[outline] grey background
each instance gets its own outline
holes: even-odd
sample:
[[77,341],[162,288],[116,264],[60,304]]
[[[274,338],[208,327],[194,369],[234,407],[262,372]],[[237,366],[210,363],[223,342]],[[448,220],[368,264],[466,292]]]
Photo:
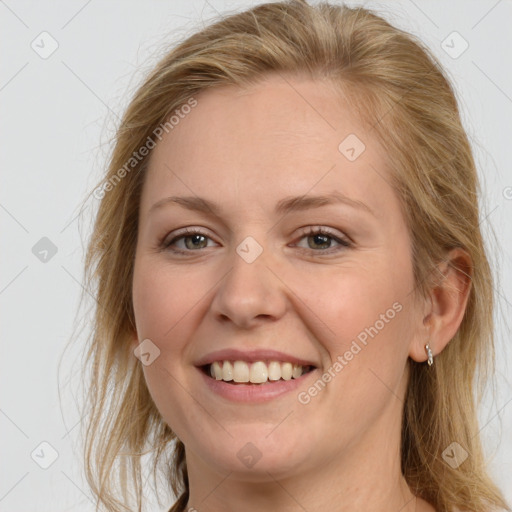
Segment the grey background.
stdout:
[[[0,217],[3,243],[0,270],[1,345],[0,366],[0,511],[93,511],[94,505],[82,474],[78,438],[80,418],[76,403],[76,375],[80,341],[66,354],[58,371],[60,357],[73,331],[82,278],[83,244],[90,230],[90,218],[97,204],[89,200],[79,221],[79,205],[101,175],[115,126],[132,92],[159,55],[176,40],[187,35],[220,12],[239,10],[262,2],[209,0],[189,1],[19,1],[0,1],[0,34],[2,53],[0,68],[0,103],[1,157]],[[373,7],[397,25],[421,37],[439,57],[455,83],[461,103],[464,122],[473,143],[483,187],[482,227],[488,238],[494,230],[499,245],[492,243],[493,266],[500,269],[497,288],[497,389],[494,401],[488,393],[481,411],[482,438],[491,461],[489,470],[512,503],[512,403],[510,325],[505,319],[510,317],[512,300],[511,257],[512,178],[511,157],[512,72],[510,67],[512,1],[450,1],[405,0],[381,2],[348,2]],[[46,470],[38,465],[51,462],[51,448],[41,442],[48,442],[59,456]],[[147,489],[148,510],[158,510],[151,490]],[[59,46],[53,54],[43,59],[39,53],[50,50],[53,39]],[[452,32],[457,31],[470,46],[459,56],[464,41]],[[52,37],[39,35],[46,30]],[[30,45],[39,45],[38,53]]]

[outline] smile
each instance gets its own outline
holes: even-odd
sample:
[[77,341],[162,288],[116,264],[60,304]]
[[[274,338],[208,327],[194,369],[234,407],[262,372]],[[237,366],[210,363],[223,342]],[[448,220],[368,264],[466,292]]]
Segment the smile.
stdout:
[[205,373],[216,380],[220,380],[234,384],[244,383],[259,384],[264,384],[281,381],[286,381],[299,378],[303,375],[310,372],[313,368],[312,366],[303,366],[289,362],[271,361],[262,361],[248,362],[240,360],[233,361],[226,360],[222,361],[216,361],[204,367]]

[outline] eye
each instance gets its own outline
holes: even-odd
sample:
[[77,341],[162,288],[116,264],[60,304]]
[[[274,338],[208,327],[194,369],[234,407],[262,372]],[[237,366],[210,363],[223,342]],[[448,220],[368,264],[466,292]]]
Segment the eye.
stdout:
[[[197,230],[191,229],[186,229],[170,240],[164,239],[161,245],[163,249],[167,249],[174,252],[183,253],[205,248],[207,247],[207,240],[210,238],[205,234]],[[176,245],[180,242],[184,242],[184,247]],[[174,249],[172,246],[178,246]]]
[[[347,238],[342,236],[338,236],[327,228],[317,227],[309,227],[307,231],[302,234],[301,239],[308,239],[308,247],[302,247],[297,244],[302,250],[311,250],[315,252],[329,253],[338,251],[352,246],[352,242]],[[208,240],[212,240],[209,236],[199,230],[186,228],[169,240],[165,238],[160,245],[162,249],[171,251],[177,253],[187,253],[206,248],[208,247]],[[333,240],[338,246],[332,247]]]
[[[308,247],[304,249],[310,249],[316,252],[333,252],[347,248],[352,246],[352,242],[345,237],[336,236],[333,232],[326,228],[318,227],[311,227],[300,237],[307,239],[307,243]],[[338,245],[338,247],[332,247],[332,241],[335,241]]]

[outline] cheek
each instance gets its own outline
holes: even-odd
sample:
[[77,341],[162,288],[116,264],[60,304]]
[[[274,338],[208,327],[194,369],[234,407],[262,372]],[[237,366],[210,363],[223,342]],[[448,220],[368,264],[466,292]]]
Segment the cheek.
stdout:
[[400,379],[408,356],[409,339],[411,334],[408,320],[411,314],[411,290],[413,285],[412,266],[405,246],[394,254],[382,251],[378,254],[368,256],[364,262],[359,259],[357,264],[345,266],[317,279],[315,287],[308,290],[304,288],[299,292],[305,299],[310,309],[322,320],[320,329],[315,334],[328,353],[327,367],[331,367],[341,357],[342,372],[339,365],[333,374],[345,376],[337,378],[337,386],[344,387],[350,382],[357,382],[357,386],[351,386],[353,395],[361,393],[360,398],[371,391],[371,384],[376,385],[379,377],[393,389]]
[[322,320],[322,327],[314,334],[326,351],[323,373],[319,378],[325,377],[329,382],[325,387],[319,384],[300,390],[307,394],[300,397],[305,401],[310,399],[309,412],[318,411],[310,416],[319,429],[326,429],[348,442],[368,425],[374,424],[387,407],[401,407],[399,399],[408,353],[410,303],[408,278],[398,279],[397,274],[387,270],[382,261],[363,267],[354,268],[338,273],[326,282],[328,293],[305,294],[306,289],[301,292],[308,299],[308,305]]
[[150,338],[162,348],[166,346],[166,340],[173,339],[173,345],[179,344],[183,337],[175,334],[186,323],[185,319],[199,299],[199,292],[193,281],[182,272],[168,271],[161,265],[157,266],[148,259],[141,258],[135,265],[133,287],[133,298],[135,317],[139,339]]
[[332,344],[337,344],[340,350],[348,349],[351,341],[361,334],[360,339],[364,340],[364,334],[370,327],[375,326],[379,332],[390,331],[389,326],[396,323],[396,318],[400,316],[398,310],[403,308],[403,303],[406,296],[406,283],[398,279],[385,269],[381,262],[374,262],[368,265],[342,269],[334,273],[326,274],[325,277],[317,276],[314,288],[303,288],[299,293],[323,322],[324,328]]
[[201,416],[196,409],[190,407],[190,396],[187,392],[188,386],[187,381],[188,375],[184,370],[183,361],[187,346],[187,341],[192,335],[191,324],[194,313],[194,305],[198,307],[199,293],[205,293],[197,290],[183,272],[171,271],[161,264],[157,266],[149,257],[141,257],[136,263],[134,271],[133,290],[133,300],[136,324],[139,341],[150,339],[159,349],[159,355],[151,364],[142,367],[146,383],[151,396],[162,416],[181,440],[188,440],[188,432],[193,431],[193,424],[202,421]]

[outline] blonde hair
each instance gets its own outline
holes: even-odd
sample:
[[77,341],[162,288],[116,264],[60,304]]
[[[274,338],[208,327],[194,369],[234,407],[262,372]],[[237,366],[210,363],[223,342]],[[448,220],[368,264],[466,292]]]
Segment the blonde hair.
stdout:
[[[494,364],[493,316],[493,280],[479,226],[478,183],[475,163],[451,85],[434,57],[420,42],[367,9],[321,4],[312,7],[304,1],[294,1],[264,4],[216,21],[176,46],[157,65],[133,97],[119,127],[107,174],[100,185],[111,184],[101,201],[86,256],[86,289],[94,290],[98,305],[84,366],[89,369],[88,414],[84,448],[87,480],[98,500],[109,511],[128,510],[129,489],[133,489],[139,511],[142,506],[142,454],[150,453],[155,483],[159,463],[163,463],[166,478],[178,498],[171,511],[185,510],[189,493],[184,447],[164,421],[149,394],[139,360],[134,356],[131,344],[135,323],[132,301],[132,283],[140,197],[150,156],[143,157],[119,180],[119,171],[174,112],[202,91],[229,84],[241,87],[257,83],[272,73],[303,75],[332,81],[343,94],[349,96],[363,121],[387,151],[394,186],[401,202],[412,240],[415,284],[418,295],[426,298],[435,276],[432,271],[450,248],[463,247],[472,258],[471,288],[466,310],[458,332],[430,367],[409,360],[410,379],[404,406],[401,454],[402,471],[413,493],[432,504],[440,512],[458,510],[481,512],[495,506],[510,510],[499,490],[487,475],[476,413],[477,369],[481,388]],[[470,454],[456,470],[444,462],[441,454],[454,440]]]

